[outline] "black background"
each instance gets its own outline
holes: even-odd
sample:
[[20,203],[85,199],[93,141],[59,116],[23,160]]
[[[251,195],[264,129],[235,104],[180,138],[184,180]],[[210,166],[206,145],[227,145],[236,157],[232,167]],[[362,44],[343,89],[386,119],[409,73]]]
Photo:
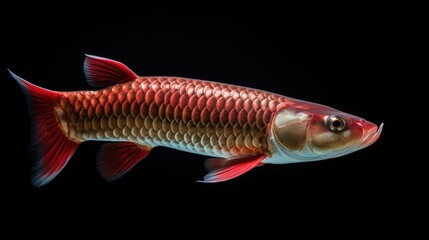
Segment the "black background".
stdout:
[[[369,218],[374,212],[368,206],[389,213],[386,202],[395,196],[391,159],[388,155],[392,128],[387,112],[391,100],[381,93],[385,90],[384,81],[392,67],[387,64],[393,56],[390,31],[396,23],[383,8],[358,8],[346,7],[340,11],[332,7],[295,8],[283,6],[149,5],[140,8],[96,9],[72,9],[71,13],[65,13],[66,7],[50,10],[33,11],[16,8],[2,9],[3,12],[15,12],[3,20],[1,76],[4,96],[2,98],[4,135],[7,142],[2,159],[7,162],[2,169],[4,190],[12,201],[18,205],[17,209],[41,209],[38,215],[46,211],[60,215],[55,209],[69,209],[80,205],[92,209],[86,213],[103,213],[107,207],[110,213],[139,213],[152,208],[169,216],[170,211],[182,209],[181,216],[186,216],[189,212],[196,211],[200,220],[216,213],[226,215],[225,207],[247,214],[269,212],[284,216],[293,211],[323,210],[327,216],[334,210],[345,215],[360,213]],[[82,144],[63,171],[52,182],[38,189],[30,184],[31,158],[27,150],[30,140],[30,125],[25,98],[18,85],[7,73],[6,68],[35,84],[53,90],[74,90],[93,89],[86,83],[82,68],[84,54],[92,54],[121,61],[139,75],[168,75],[211,80],[256,88],[327,105],[365,118],[377,124],[385,122],[385,128],[378,142],[367,148],[340,158],[317,162],[283,165],[268,165],[255,169],[240,177],[224,183],[208,184],[197,183],[206,173],[203,164],[206,157],[165,148],[155,148],[146,159],[116,182],[106,182],[95,171],[95,158],[100,142],[87,142]]]

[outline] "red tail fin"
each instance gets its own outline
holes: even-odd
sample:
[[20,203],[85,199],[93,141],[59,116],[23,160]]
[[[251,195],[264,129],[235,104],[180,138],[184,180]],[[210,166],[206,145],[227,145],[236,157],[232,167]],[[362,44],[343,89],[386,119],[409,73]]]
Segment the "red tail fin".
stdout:
[[79,143],[71,140],[60,130],[58,122],[54,112],[54,107],[60,98],[60,93],[45,89],[32,84],[16,75],[9,70],[11,75],[20,85],[27,98],[29,112],[32,120],[33,133],[31,148],[34,160],[34,164],[32,182],[34,186],[41,186],[46,184],[54,178],[64,167],[77,148]]

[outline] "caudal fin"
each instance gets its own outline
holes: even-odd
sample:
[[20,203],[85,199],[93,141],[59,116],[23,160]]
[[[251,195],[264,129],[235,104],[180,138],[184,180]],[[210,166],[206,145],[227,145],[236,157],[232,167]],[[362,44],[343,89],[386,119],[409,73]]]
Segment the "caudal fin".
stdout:
[[18,83],[26,95],[28,104],[28,108],[32,123],[32,142],[30,146],[34,161],[32,181],[33,185],[37,186],[41,186],[46,184],[50,181],[62,170],[77,148],[80,143],[70,140],[61,130],[57,118],[54,111],[54,106],[59,102],[61,95],[57,92],[39,87],[21,78],[13,73],[9,70],[10,74]]

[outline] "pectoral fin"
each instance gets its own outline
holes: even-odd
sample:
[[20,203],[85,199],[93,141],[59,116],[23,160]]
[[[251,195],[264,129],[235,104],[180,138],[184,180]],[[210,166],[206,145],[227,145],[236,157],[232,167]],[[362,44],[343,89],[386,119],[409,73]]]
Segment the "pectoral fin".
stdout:
[[267,157],[264,155],[253,156],[249,157],[233,159],[213,158],[206,161],[206,169],[210,171],[207,175],[204,176],[204,180],[198,182],[211,183],[215,183],[229,180],[239,176],[249,171],[255,167],[261,164],[261,162]]

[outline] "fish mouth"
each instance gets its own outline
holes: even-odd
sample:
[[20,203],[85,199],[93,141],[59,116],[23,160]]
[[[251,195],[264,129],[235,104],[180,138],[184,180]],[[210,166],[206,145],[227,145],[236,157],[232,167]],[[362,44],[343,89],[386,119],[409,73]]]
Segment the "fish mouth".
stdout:
[[369,146],[375,142],[377,141],[381,134],[384,124],[385,123],[381,123],[379,127],[376,127],[378,126],[374,124],[369,122],[367,122],[363,124],[364,130],[365,131],[362,139],[360,144],[360,148],[364,148]]

